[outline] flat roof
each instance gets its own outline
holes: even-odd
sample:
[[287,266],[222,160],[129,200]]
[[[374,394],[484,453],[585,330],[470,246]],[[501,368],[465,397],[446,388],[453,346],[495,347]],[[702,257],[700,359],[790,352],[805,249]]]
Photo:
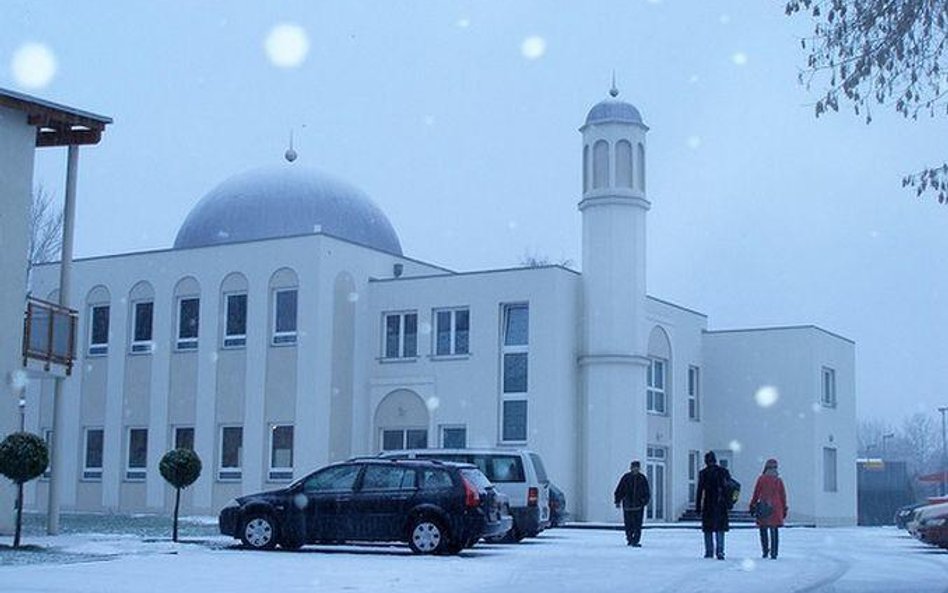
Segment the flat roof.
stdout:
[[796,330],[815,330],[850,343],[855,344],[854,340],[827,330],[816,325],[810,324],[805,325],[776,326],[753,328],[745,328],[718,330],[705,330],[704,333],[709,334],[722,334],[748,332],[762,332],[773,331]]
[[106,125],[113,123],[111,118],[59,104],[11,90],[0,88],[0,106],[27,113],[27,124],[37,127],[36,146],[40,147],[97,144]]

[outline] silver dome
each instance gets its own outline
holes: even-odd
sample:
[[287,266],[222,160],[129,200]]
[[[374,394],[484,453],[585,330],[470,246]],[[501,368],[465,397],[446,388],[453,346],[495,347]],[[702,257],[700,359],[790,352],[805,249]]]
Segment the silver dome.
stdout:
[[612,122],[618,122],[644,124],[641,115],[636,107],[626,102],[613,98],[607,98],[594,106],[589,112],[585,121],[586,125],[597,123]]
[[207,194],[191,211],[179,229],[174,245],[175,250],[321,232],[343,239],[400,256],[402,252],[398,237],[386,216],[364,193],[352,186],[316,170],[301,167],[297,164],[266,167],[239,174],[227,179]]

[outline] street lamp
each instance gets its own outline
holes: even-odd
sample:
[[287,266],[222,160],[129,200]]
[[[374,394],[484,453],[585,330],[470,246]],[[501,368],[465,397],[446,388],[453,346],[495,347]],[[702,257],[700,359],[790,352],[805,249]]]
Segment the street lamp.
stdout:
[[882,458],[885,460],[887,447],[886,448],[887,440],[895,437],[895,433],[888,433],[882,435]]
[[948,474],[948,448],[948,439],[946,439],[946,412],[948,412],[948,406],[943,406],[938,408],[938,410],[941,414],[942,422],[943,457],[942,462],[942,472],[941,481],[942,487],[941,492],[942,496],[948,495]]
[[25,396],[21,394],[18,401],[19,417],[20,422],[19,427],[20,432],[23,432],[25,429],[25,413],[26,401]]

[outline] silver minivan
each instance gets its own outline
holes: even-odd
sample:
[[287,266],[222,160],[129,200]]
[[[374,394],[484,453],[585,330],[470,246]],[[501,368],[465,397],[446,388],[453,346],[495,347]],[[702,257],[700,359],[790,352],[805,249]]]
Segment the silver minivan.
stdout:
[[513,524],[510,535],[514,540],[519,541],[525,537],[533,537],[550,526],[549,494],[550,484],[541,457],[535,452],[519,449],[412,449],[383,451],[379,456],[389,458],[435,459],[445,461],[469,463],[476,465],[494,485],[495,489],[508,496]]

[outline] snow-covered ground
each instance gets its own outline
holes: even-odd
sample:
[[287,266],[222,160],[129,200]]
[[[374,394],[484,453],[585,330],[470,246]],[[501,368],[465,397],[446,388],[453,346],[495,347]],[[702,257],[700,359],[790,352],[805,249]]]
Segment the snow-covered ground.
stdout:
[[54,547],[63,554],[86,558],[101,557],[101,561],[0,566],[0,592],[111,592],[224,591],[238,593],[278,590],[282,592],[495,592],[592,593],[608,591],[766,593],[825,591],[834,593],[861,592],[944,593],[948,587],[948,552],[925,546],[893,528],[839,528],[835,529],[788,529],[781,532],[781,557],[776,560],[760,560],[756,530],[739,530],[728,533],[726,561],[704,559],[700,532],[694,530],[646,529],[642,548],[626,547],[620,531],[561,529],[548,531],[519,545],[480,545],[455,557],[422,557],[412,555],[406,546],[383,545],[306,547],[297,552],[252,552],[233,547],[232,540],[216,536],[193,544],[110,534],[72,534],[53,537],[30,537],[26,544]]

